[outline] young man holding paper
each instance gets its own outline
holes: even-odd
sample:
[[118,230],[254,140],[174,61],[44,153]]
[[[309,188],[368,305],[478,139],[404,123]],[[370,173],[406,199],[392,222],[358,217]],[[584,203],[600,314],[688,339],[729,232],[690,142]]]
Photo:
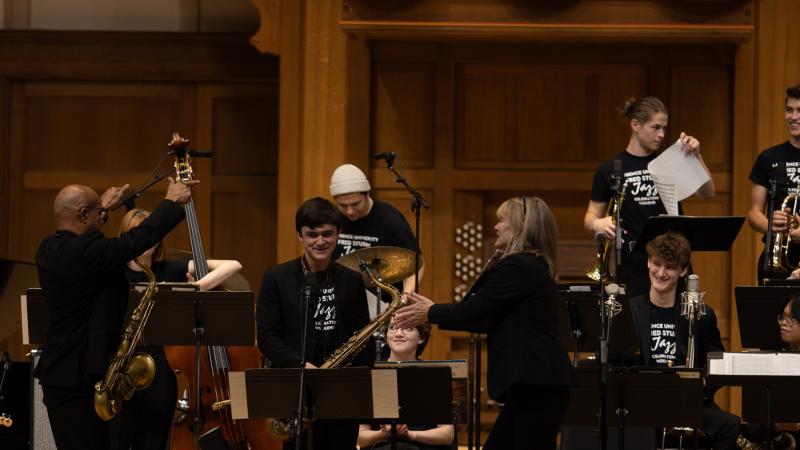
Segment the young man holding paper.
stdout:
[[[622,117],[630,121],[631,135],[626,149],[600,165],[595,173],[591,197],[584,219],[584,228],[594,235],[614,240],[616,225],[607,210],[613,194],[615,169],[614,162],[619,161],[617,171],[622,180],[621,185],[627,183],[620,213],[623,240],[622,265],[616,281],[626,284],[627,294],[632,296],[644,293],[650,288],[646,265],[647,258],[644,252],[634,252],[633,247],[648,217],[667,213],[648,169],[648,164],[655,159],[665,137],[669,117],[664,104],[656,97],[645,97],[638,99],[632,98],[627,101],[621,111]],[[685,152],[695,154],[704,170],[710,174],[700,154],[700,142],[695,138],[681,131],[679,139]],[[710,198],[715,194],[714,182],[710,177],[696,192],[699,197]]]

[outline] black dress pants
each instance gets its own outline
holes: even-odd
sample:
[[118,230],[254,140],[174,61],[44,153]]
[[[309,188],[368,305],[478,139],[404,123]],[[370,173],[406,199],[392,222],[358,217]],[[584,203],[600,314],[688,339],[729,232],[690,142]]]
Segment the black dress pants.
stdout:
[[171,426],[177,398],[177,384],[176,377],[166,358],[163,347],[149,346],[140,349],[153,357],[156,368],[156,373],[151,385],[144,389],[136,391],[130,400],[124,402],[121,410],[110,422],[110,450],[166,450],[168,444]]
[[506,402],[491,430],[484,446],[484,450],[507,450],[536,449],[551,450],[556,449],[558,432],[563,416],[567,410],[570,391],[568,386],[535,386],[515,383],[504,397]]
[[[312,427],[314,450],[355,450],[358,434],[358,422],[351,420],[337,420],[315,420]],[[283,450],[295,450],[295,441],[291,440],[283,444]],[[308,431],[307,429],[301,436],[301,449],[307,449],[306,442]]]
[[43,392],[43,401],[46,407],[54,439],[58,450],[107,450],[109,445],[108,426],[95,412],[93,404],[94,390],[94,384],[82,384],[75,387],[42,386]]

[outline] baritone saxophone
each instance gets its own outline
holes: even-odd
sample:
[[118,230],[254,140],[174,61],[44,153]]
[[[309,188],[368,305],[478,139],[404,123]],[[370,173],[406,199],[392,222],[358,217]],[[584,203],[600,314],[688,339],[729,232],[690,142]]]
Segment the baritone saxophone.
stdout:
[[137,305],[128,317],[124,325],[122,339],[115,354],[111,358],[109,366],[103,379],[96,383],[93,403],[95,411],[101,419],[107,421],[111,419],[121,410],[123,401],[131,398],[136,390],[143,389],[150,385],[155,376],[156,369],[154,360],[150,355],[140,352],[134,353],[141,341],[143,329],[154,305],[153,297],[158,290],[155,277],[149,266],[134,261],[143,271],[147,277],[148,284]]

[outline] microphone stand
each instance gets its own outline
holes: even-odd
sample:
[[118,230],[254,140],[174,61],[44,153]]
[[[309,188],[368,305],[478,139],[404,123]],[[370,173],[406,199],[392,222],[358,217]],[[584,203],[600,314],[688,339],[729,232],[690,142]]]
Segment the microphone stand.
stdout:
[[615,278],[619,283],[619,278],[622,265],[622,246],[623,242],[622,235],[621,210],[621,200],[620,196],[622,189],[622,176],[620,172],[614,176],[615,182],[612,188],[614,197],[615,197],[617,206],[614,214],[615,228],[614,247],[616,250],[616,269]]
[[135,206],[135,200],[143,193],[155,184],[161,181],[175,171],[171,169],[161,174],[155,176],[151,181],[127,196],[114,205],[109,208],[110,211],[114,211],[125,204],[127,210],[132,210]]
[[[308,281],[314,276],[310,270],[304,281],[300,292],[301,300],[301,309],[303,312],[303,329],[301,339],[301,356],[297,400],[297,408],[295,412],[295,450],[301,450],[301,435],[303,431],[303,420],[304,410],[303,406],[305,394],[305,380],[306,342],[307,340],[309,308],[311,295],[311,283]],[[306,439],[311,439],[308,435]]]
[[[599,368],[599,389],[600,407],[599,414],[600,450],[606,450],[608,437],[607,422],[607,399],[608,377],[608,347],[607,324],[609,320],[605,307],[606,293],[604,287],[603,279],[607,272],[607,267],[601,267],[601,273],[598,282],[598,301],[600,312],[600,329],[598,354]],[[599,246],[602,247],[604,238],[601,234]],[[617,221],[617,231],[621,230]]]
[[413,196],[411,205],[412,211],[415,215],[415,238],[416,242],[415,259],[415,281],[414,292],[418,293],[419,283],[420,253],[420,247],[419,243],[421,208],[429,209],[430,207],[421,194],[417,191],[408,183],[407,179],[398,172],[394,165],[394,160],[396,155],[392,153],[387,153],[385,159],[388,170],[392,172],[396,177],[396,182],[404,185],[409,193]]
[[772,241],[773,231],[772,231],[774,207],[775,196],[777,191],[777,184],[778,182],[776,178],[769,178],[770,187],[768,193],[767,213],[768,223],[767,229],[765,235],[765,257],[762,266],[762,273],[765,279],[769,274],[769,270],[772,258],[773,258],[773,248]]

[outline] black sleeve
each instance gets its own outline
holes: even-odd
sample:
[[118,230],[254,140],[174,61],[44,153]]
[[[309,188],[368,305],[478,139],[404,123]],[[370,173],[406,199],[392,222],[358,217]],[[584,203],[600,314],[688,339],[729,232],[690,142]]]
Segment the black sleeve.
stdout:
[[83,256],[90,273],[106,274],[119,270],[119,266],[133,259],[155,245],[184,218],[184,209],[178,204],[168,200],[163,200],[155,210],[141,224],[116,238],[100,239],[93,240],[86,250]]
[[473,297],[465,302],[445,304],[438,304],[431,306],[428,314],[430,322],[435,323],[443,322],[453,324],[479,324],[498,311],[509,309],[517,302],[525,297],[525,285],[529,283],[537,285],[550,282],[545,269],[537,265],[536,273],[524,267],[513,257],[508,257],[499,263],[495,272],[485,285],[479,289]]
[[703,320],[707,321],[704,327],[703,350],[702,354],[704,359],[709,352],[725,352],[721,337],[721,334],[718,328],[716,316],[714,310],[709,307],[707,310],[707,314]]
[[188,282],[187,277],[189,260],[164,260],[165,265],[164,270],[165,278],[159,281],[174,282]]
[[755,184],[761,185],[766,188],[769,188],[769,176],[771,168],[771,162],[763,151],[756,159],[751,170],[749,178]]
[[595,173],[592,186],[591,196],[591,200],[597,202],[605,203],[609,202],[612,196],[612,192],[611,187],[612,183],[611,178],[611,169],[610,162],[605,162],[598,167]]
[[257,335],[257,342],[260,352],[277,367],[299,367],[301,360],[300,355],[286,344],[283,338],[285,331],[283,320],[282,301],[278,282],[278,278],[272,269],[267,269],[263,275],[258,297],[256,311]]

